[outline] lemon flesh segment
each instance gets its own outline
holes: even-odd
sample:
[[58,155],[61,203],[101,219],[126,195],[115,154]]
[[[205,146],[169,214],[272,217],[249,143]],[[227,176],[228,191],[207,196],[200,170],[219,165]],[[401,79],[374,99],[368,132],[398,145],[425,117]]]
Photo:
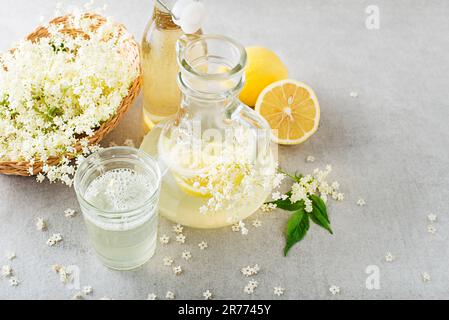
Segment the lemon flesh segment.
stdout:
[[304,83],[293,80],[283,80],[274,83],[265,88],[260,95],[256,104],[256,111],[267,120],[272,130],[273,141],[280,144],[290,145],[299,144],[305,141],[316,132],[319,124],[320,116],[320,109],[318,100],[312,88]]

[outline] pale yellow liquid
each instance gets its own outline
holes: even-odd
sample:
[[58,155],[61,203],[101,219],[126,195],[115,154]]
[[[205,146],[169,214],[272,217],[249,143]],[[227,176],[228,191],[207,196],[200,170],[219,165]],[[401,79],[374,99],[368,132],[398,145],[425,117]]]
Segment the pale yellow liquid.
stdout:
[[[160,214],[172,221],[189,227],[209,229],[218,228],[229,226],[247,218],[257,211],[266,200],[272,191],[255,184],[253,193],[249,196],[237,203],[233,203],[232,209],[227,209],[201,214],[199,208],[207,204],[209,198],[190,194],[183,189],[178,180],[174,177],[175,171],[162,167],[162,183],[159,210]],[[151,133],[147,135],[140,148],[151,155],[155,155],[158,151],[158,140],[160,127],[156,127]],[[270,156],[270,165],[274,166],[274,160]]]
[[141,55],[141,61],[143,76],[143,114],[145,123],[148,131],[155,124],[177,113],[181,99],[181,93],[177,84],[177,75],[179,71],[176,55],[176,42],[183,33],[181,29],[168,29],[158,28],[154,23],[149,26],[149,29],[142,42]]

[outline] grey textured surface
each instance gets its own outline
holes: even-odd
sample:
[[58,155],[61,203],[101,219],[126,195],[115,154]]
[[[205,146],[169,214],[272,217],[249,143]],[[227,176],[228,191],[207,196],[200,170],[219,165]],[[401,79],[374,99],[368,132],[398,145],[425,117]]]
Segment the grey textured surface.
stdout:
[[[11,288],[6,280],[0,278],[0,299],[68,299],[75,292],[64,287],[49,267],[55,263],[79,266],[81,285],[93,285],[93,298],[144,299],[151,291],[163,297],[168,289],[174,291],[178,298],[199,299],[204,290],[211,289],[216,298],[273,298],[273,286],[280,285],[286,288],[285,299],[449,298],[448,185],[449,132],[446,127],[449,117],[449,39],[449,3],[444,0],[374,1],[380,8],[381,30],[365,29],[366,8],[372,1],[291,0],[287,1],[261,0],[233,1],[206,0],[212,16],[205,27],[206,32],[221,33],[237,38],[246,45],[262,45],[277,50],[289,67],[291,77],[309,83],[316,91],[322,108],[322,120],[320,130],[304,145],[281,148],[281,165],[288,170],[310,171],[317,165],[333,164],[333,177],[339,181],[346,194],[346,200],[340,204],[331,203],[330,209],[335,235],[330,236],[315,226],[301,244],[293,249],[288,258],[282,257],[283,230],[288,214],[278,212],[262,218],[263,226],[257,230],[252,227],[246,238],[227,229],[212,231],[186,230],[187,242],[183,247],[174,243],[158,248],[156,256],[141,269],[131,272],[116,272],[107,269],[100,264],[86,238],[86,231],[80,216],[68,221],[62,212],[68,207],[78,208],[73,190],[57,184],[38,184],[31,178],[0,176],[0,264],[8,263],[2,252],[13,249],[18,257],[11,264],[22,283],[16,288]],[[0,16],[0,50],[4,50],[38,24],[39,15],[50,16],[56,2],[44,0],[2,0]],[[152,0],[110,1],[108,12],[126,25],[139,39],[151,12]],[[120,125],[106,140],[121,143],[128,137],[141,142],[140,99]],[[257,263],[263,268],[256,278],[260,284],[253,296],[242,293],[247,280],[238,272],[241,267]],[[369,264],[380,267],[380,290],[367,290],[365,269]],[[161,263],[164,256],[173,256],[185,269],[185,273],[177,277]],[[61,232],[65,240],[59,247],[49,248],[44,244],[52,232]],[[428,234],[426,216],[430,212],[438,214],[437,234]],[[45,233],[35,230],[35,219],[41,215],[50,221],[50,230]],[[183,248],[190,248],[194,257],[189,263],[179,258]],[[333,297],[327,289],[333,284],[341,286],[341,294]],[[171,233],[171,224],[161,220],[160,232]],[[386,263],[383,256],[390,251],[397,257],[393,263]],[[200,251],[196,245],[203,239],[209,243],[208,250]],[[433,279],[425,284],[420,275],[426,270]],[[359,196],[367,200],[367,207],[355,206]],[[318,158],[315,164],[305,164],[307,154]],[[349,97],[351,90],[360,93],[358,98]]]

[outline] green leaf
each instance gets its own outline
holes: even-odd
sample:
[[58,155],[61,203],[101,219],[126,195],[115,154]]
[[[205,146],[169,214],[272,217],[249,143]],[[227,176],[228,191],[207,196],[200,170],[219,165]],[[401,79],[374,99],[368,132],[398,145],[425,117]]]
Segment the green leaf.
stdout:
[[313,222],[325,229],[331,234],[333,234],[333,232],[330,226],[330,221],[327,212],[326,206],[324,202],[320,197],[311,194],[310,198],[312,201],[313,210],[310,215]]
[[288,252],[295,244],[299,242],[304,238],[306,234],[309,229],[310,225],[308,214],[303,210],[305,209],[301,209],[294,212],[291,216],[288,222],[286,230],[286,244],[284,250],[284,256],[287,256]]

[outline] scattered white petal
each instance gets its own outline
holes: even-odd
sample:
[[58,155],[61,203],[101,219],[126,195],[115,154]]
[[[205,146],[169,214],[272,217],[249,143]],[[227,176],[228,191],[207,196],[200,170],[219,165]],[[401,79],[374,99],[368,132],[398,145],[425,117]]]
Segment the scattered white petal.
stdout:
[[267,204],[263,204],[260,208],[261,211],[265,213],[267,213],[271,212],[277,208],[277,205],[273,203],[265,203]]
[[359,95],[357,92],[353,91],[349,93],[350,97],[355,98],[357,98]]
[[17,279],[19,278],[13,277],[12,276],[9,280],[9,282],[10,286],[15,287],[17,287],[20,283],[21,282]]
[[437,215],[436,215],[432,213],[430,213],[430,215],[429,213],[427,217],[429,221],[430,222],[432,222],[433,223],[437,221]]
[[309,155],[308,157],[307,155],[306,162],[308,163],[312,163],[316,161],[314,160],[316,160],[314,156]]
[[38,217],[40,218],[37,218],[36,226],[37,230],[42,231],[46,231],[48,227],[46,220],[43,220],[45,219]]
[[253,221],[252,224],[255,228],[257,228],[261,227],[262,223],[260,220],[257,219]]
[[336,286],[337,285],[332,285],[331,287],[330,285],[329,291],[330,291],[332,295],[336,295],[340,293],[340,287]]
[[88,295],[92,294],[93,290],[92,286],[84,286],[82,290],[82,291],[84,295]]
[[361,198],[357,201],[357,205],[360,206],[365,206],[366,204],[365,200]]
[[63,241],[63,239],[60,233],[56,233],[58,234],[53,234],[47,241],[47,245],[51,247],[52,246],[54,246],[62,241]]
[[164,267],[165,266],[171,266],[173,264],[174,260],[170,257],[165,257],[163,260]]
[[151,294],[148,294],[147,299],[148,300],[157,300],[157,295],[153,293],[149,293]]
[[183,250],[182,257],[182,258],[188,261],[189,260],[192,258],[191,252],[186,250],[184,252]]
[[176,241],[179,243],[180,243],[184,244],[186,240],[186,236],[182,234],[178,234],[176,237]]
[[433,225],[429,225],[427,228],[428,232],[432,234],[435,234],[437,230]]
[[3,266],[2,267],[2,272],[1,272],[3,277],[11,277],[13,274],[13,270],[10,265],[5,265]]
[[200,249],[200,250],[204,250],[209,247],[208,246],[207,242],[203,241],[198,244],[198,245]]
[[242,268],[241,271],[242,274],[248,277],[250,276],[257,275],[260,270],[260,268],[258,264],[253,265],[255,266],[247,266]]
[[76,211],[70,208],[69,208],[64,211],[65,217],[70,218],[72,218],[76,216]]
[[213,295],[212,294],[210,290],[205,290],[207,291],[203,292],[203,296],[205,300],[211,300]]
[[431,279],[430,275],[426,272],[424,272],[421,274],[423,282],[429,282]]
[[249,286],[248,285],[244,287],[244,292],[248,294],[249,295],[253,294],[254,292],[254,290],[255,288],[251,286]]
[[180,275],[183,271],[181,266],[176,266],[174,267],[173,268],[173,273],[176,275]]
[[159,239],[160,243],[163,244],[168,244],[170,240],[170,236],[169,238],[168,236],[164,234],[165,235],[162,235]]
[[393,262],[395,258],[392,254],[393,253],[388,252],[385,256],[385,261],[388,262]]
[[84,298],[84,296],[82,292],[77,292],[72,296],[71,300],[83,300]]
[[174,232],[178,234],[182,234],[183,230],[183,226],[179,224],[178,224],[174,226],[173,227]]
[[248,282],[248,286],[250,286],[254,288],[257,288],[259,283],[255,280],[253,279]]
[[239,224],[233,224],[231,228],[233,232],[240,232],[240,228]]
[[175,294],[173,292],[169,291],[166,293],[166,298],[171,300],[175,299]]
[[277,287],[272,288],[274,289],[274,295],[279,296],[283,295],[285,290],[285,289],[279,286]]

